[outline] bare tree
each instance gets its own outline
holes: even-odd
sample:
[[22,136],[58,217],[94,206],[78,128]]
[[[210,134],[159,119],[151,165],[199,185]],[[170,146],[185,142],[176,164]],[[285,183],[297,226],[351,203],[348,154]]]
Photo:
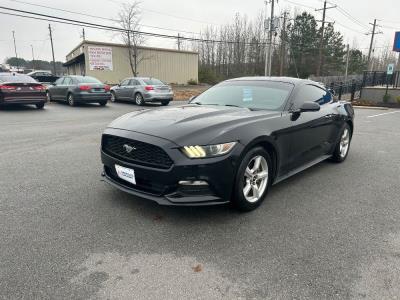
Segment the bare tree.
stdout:
[[127,30],[121,33],[123,42],[125,43],[128,49],[129,61],[133,76],[138,76],[138,67],[141,62],[144,59],[141,54],[140,47],[144,42],[144,37],[140,33],[140,19],[141,15],[140,6],[140,2],[136,0],[132,2],[127,2],[122,4],[121,9],[118,16],[118,22],[121,28]]

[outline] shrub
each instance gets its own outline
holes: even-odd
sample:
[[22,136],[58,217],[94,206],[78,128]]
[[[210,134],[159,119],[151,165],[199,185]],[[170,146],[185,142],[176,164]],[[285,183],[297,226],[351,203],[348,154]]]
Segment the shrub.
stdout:
[[384,103],[388,103],[391,98],[391,95],[387,93],[387,95],[386,93],[383,97],[383,101]]
[[214,71],[210,68],[204,67],[200,67],[199,70],[199,82],[203,83],[212,84],[212,85],[217,83],[221,81],[221,80]]
[[189,79],[187,83],[189,85],[197,85],[197,81],[194,79]]
[[400,104],[400,96],[397,96],[396,99],[397,103]]

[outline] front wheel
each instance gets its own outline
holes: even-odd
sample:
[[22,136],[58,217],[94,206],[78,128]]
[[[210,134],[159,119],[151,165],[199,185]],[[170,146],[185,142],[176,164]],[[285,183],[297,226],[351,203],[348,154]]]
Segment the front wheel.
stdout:
[[111,102],[116,102],[117,100],[115,92],[111,92],[111,99],[110,97]]
[[351,140],[351,129],[349,125],[345,123],[345,125],[341,132],[339,141],[335,148],[334,152],[331,159],[332,161],[340,163],[344,161],[346,159],[349,152]]
[[272,167],[271,158],[267,151],[266,151],[261,147],[257,147],[250,150],[244,157],[239,167],[236,179],[232,204],[238,209],[244,211],[251,211],[258,207],[264,200],[271,182]]
[[170,101],[168,100],[165,100],[161,101],[161,103],[162,106],[167,106],[168,105]]
[[140,106],[144,105],[144,101],[143,96],[139,93],[138,92],[135,96],[135,103]]

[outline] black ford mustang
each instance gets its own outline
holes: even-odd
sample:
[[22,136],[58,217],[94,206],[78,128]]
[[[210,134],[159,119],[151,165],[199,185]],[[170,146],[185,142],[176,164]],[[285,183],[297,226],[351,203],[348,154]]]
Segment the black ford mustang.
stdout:
[[266,196],[269,186],[328,158],[336,162],[343,162],[348,154],[353,131],[354,112],[350,103],[334,101],[330,92],[316,82],[298,79],[277,77],[250,77],[228,80],[211,88],[192,100],[186,105],[154,110],[141,110],[124,115],[110,124],[103,134],[101,155],[104,166],[103,179],[123,191],[167,205],[205,205],[231,203],[241,210],[251,210],[259,206]]

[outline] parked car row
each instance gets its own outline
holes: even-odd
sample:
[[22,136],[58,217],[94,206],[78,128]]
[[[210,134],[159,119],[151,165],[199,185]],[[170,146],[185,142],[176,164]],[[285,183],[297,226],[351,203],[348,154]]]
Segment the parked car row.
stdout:
[[49,85],[41,84],[31,76],[15,73],[0,73],[0,105],[5,104],[35,104],[39,109],[43,108],[46,102],[55,101],[62,101],[74,106],[80,103],[97,103],[102,106],[105,106],[109,100],[115,102],[121,100],[133,102],[138,105],[143,105],[148,102],[159,102],[163,105],[168,105],[173,99],[173,92],[170,86],[155,78],[135,77],[124,79],[119,85],[112,87],[103,83],[94,77],[88,76],[67,75],[59,78]]

